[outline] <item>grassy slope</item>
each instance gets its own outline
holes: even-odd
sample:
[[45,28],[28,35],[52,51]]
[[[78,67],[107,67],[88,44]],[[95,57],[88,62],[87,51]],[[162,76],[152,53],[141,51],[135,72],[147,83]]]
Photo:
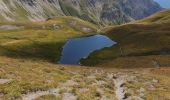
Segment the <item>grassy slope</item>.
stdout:
[[53,64],[43,61],[37,61],[20,59],[16,59],[5,57],[0,57],[0,78],[3,79],[13,79],[11,80],[13,81],[8,84],[0,85],[0,93],[6,94],[3,96],[4,100],[6,100],[13,97],[18,97],[25,93],[40,90],[45,90],[50,88],[57,87],[58,83],[62,81],[66,80],[70,78],[71,73],[65,72],[62,69],[64,66]]
[[156,14],[143,20],[134,22],[127,24],[110,28],[103,30],[107,33],[106,35],[117,42],[119,43],[111,48],[107,48],[103,50],[93,53],[87,60],[83,60],[82,63],[86,65],[94,65],[99,64],[103,66],[118,67],[131,67],[129,66],[135,67],[142,66],[140,65],[147,67],[153,66],[153,64],[155,61],[163,66],[167,66],[169,65],[170,57],[170,20],[169,21],[170,10],[166,10]]
[[[161,23],[169,23],[170,21],[170,10],[169,12],[170,9],[166,10],[165,10],[155,14],[145,19],[134,22],[136,23],[145,24],[158,23],[158,24]],[[133,22],[132,21],[132,23],[133,23]]]
[[[0,91],[1,95],[0,98],[3,100],[7,100],[11,98],[15,99],[16,98],[23,96],[23,94],[31,93],[35,93],[38,91],[45,91],[51,88],[59,88],[61,83],[65,84],[65,81],[74,79],[74,81],[78,83],[78,85],[74,85],[66,88],[72,89],[69,93],[72,93],[78,96],[79,100],[95,100],[101,96],[113,97],[115,99],[115,92],[114,83],[106,76],[110,74],[124,75],[122,74],[138,78],[133,81],[127,81],[124,85],[129,89],[135,91],[134,93],[129,91],[128,96],[132,95],[137,95],[141,87],[145,90],[143,98],[147,100],[153,100],[157,99],[160,100],[169,99],[170,87],[169,68],[153,69],[147,69],[142,68],[136,69],[114,69],[100,68],[94,67],[96,68],[91,68],[76,66],[68,66],[53,64],[42,60],[34,61],[36,60],[17,59],[6,57],[0,57],[0,79],[12,79],[12,81],[6,84],[0,84]],[[59,97],[63,97],[63,93],[67,93],[67,91],[63,89],[60,90],[60,95],[56,97],[57,96],[51,95],[45,95],[36,99],[37,100],[63,100]],[[86,92],[81,92],[79,91],[84,88],[90,89]],[[103,94],[100,94],[99,89],[103,89]],[[158,82],[154,82],[153,80],[158,80]],[[104,84],[101,82],[106,82]]]
[[[76,18],[70,17],[57,17],[57,18],[49,20],[46,22],[39,22],[33,23],[29,22],[25,23],[1,23],[0,26],[7,25],[11,25],[19,27],[24,27],[24,29],[6,30],[0,30],[0,55],[3,56],[17,57],[30,58],[35,58],[48,60],[53,62],[57,62],[59,59],[62,47],[66,40],[66,39],[81,36],[83,36],[96,33],[96,26],[87,22],[81,20]],[[89,28],[93,31],[87,32],[82,28]],[[54,30],[54,24],[56,28]]]
[[[80,100],[96,100],[96,97],[101,96],[100,92],[97,92],[97,88],[104,88],[105,93],[102,95],[111,96],[115,97],[114,83],[110,83],[114,80],[107,82],[106,76],[110,73],[119,73],[128,75],[136,73],[139,70],[137,78],[139,82],[138,83],[128,82],[124,84],[129,88],[138,91],[142,87],[146,89],[145,96],[145,100],[165,99],[169,99],[170,87],[169,68],[155,69],[121,69],[111,69],[91,68],[75,66],[68,66],[53,64],[47,61],[54,61],[58,59],[60,54],[59,52],[63,44],[67,38],[69,38],[91,34],[92,33],[84,33],[79,26],[87,26],[92,28],[96,30],[95,26],[75,18],[69,17],[62,17],[62,18],[51,20],[47,22],[37,23],[6,23],[7,25],[11,24],[25,27],[25,29],[13,30],[8,31],[2,30],[0,32],[0,79],[12,79],[12,81],[6,84],[0,84],[0,99],[5,100],[12,98],[21,97],[22,94],[44,90],[47,90],[51,88],[55,88],[61,83],[71,79],[74,75],[75,79],[79,84],[75,86],[69,87],[73,93],[77,95]],[[113,50],[119,50],[111,48],[103,51],[97,56],[101,56],[105,57],[107,51],[112,59]],[[39,100],[54,100],[58,98],[53,95],[46,95],[36,99]],[[123,58],[118,58],[117,64],[123,64],[120,66],[124,66],[127,60],[132,60],[128,58],[122,57]],[[164,62],[169,62],[169,56],[155,56],[160,59]],[[53,22],[54,23],[65,26],[62,28],[54,30],[52,27]],[[73,25],[68,24],[66,20],[77,20],[79,24]],[[91,90],[81,94],[78,90],[84,87],[85,87]],[[100,84],[102,81],[106,81],[107,83],[98,87],[97,83]],[[91,80],[86,77],[95,75],[96,78]],[[160,81],[156,84],[152,82],[152,79],[156,79]],[[155,86],[154,90],[149,90],[153,86],[149,86],[151,83]],[[116,34],[113,39],[120,41]],[[63,94],[64,90],[61,90],[61,97]],[[42,30],[42,26],[46,26],[46,28]],[[149,85],[144,83],[150,81]],[[103,60],[111,59],[107,57]],[[142,58],[146,61],[145,56]],[[126,27],[123,31],[127,31]],[[111,36],[114,34],[107,34]],[[146,72],[145,73],[141,75],[142,72]],[[1,25],[5,25],[2,22]],[[115,28],[119,30],[119,27]],[[120,54],[117,51],[119,57]],[[136,59],[134,56],[134,62]],[[118,60],[120,59],[126,59],[124,60]],[[118,63],[118,62],[122,61],[122,63]],[[137,58],[141,60],[138,56]],[[28,58],[30,59],[23,59]],[[120,26],[125,27],[126,26]]]
[[[5,100],[12,97],[18,97],[22,95],[20,94],[26,93],[30,91],[43,90],[55,87],[57,87],[58,83],[70,78],[71,73],[66,72],[62,71],[63,65],[58,65],[49,63],[49,61],[55,63],[59,60],[61,53],[62,47],[68,38],[84,36],[95,34],[97,30],[96,26],[90,23],[84,21],[77,18],[71,17],[59,17],[49,20],[45,22],[33,22],[11,23],[8,22],[4,23],[0,23],[0,27],[6,25],[9,27],[17,26],[18,27],[25,27],[18,29],[8,30],[5,28],[0,30],[0,80],[5,78],[13,80],[12,83],[3,85],[0,84],[0,94],[6,94],[3,96]],[[87,32],[82,28],[90,28],[92,32]],[[54,29],[54,24],[58,27]],[[1,100],[1,95],[0,98]]]

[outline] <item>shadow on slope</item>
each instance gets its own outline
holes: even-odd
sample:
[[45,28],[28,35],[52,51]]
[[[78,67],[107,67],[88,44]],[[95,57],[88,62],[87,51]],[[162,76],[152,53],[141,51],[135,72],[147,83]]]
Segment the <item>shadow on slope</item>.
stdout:
[[[41,59],[46,60],[57,63],[60,57],[61,53],[62,47],[67,39],[77,37],[90,35],[95,34],[97,29],[95,25],[77,18],[63,16],[65,17],[57,17],[53,19],[51,19],[45,22],[32,22],[26,23],[28,22],[16,23],[0,23],[0,28],[2,28],[5,30],[0,29],[0,55],[12,57],[22,58]],[[18,27],[22,27],[23,28],[18,28]]]
[[[133,57],[143,56],[148,57],[146,56],[159,55],[170,55],[170,21],[168,20],[155,23],[151,22],[153,23],[148,22],[148,23],[143,22],[143,24],[142,25],[142,19],[141,21],[127,24],[110,28],[106,30],[103,31],[107,33],[106,35],[118,43],[117,45],[110,48],[107,48],[100,51],[98,51],[92,54],[88,59],[82,60],[82,64],[87,65],[92,65],[101,64],[107,62],[114,62],[115,60],[116,59],[120,57],[129,57],[135,56]],[[165,10],[167,11],[164,11],[163,16],[165,17],[166,14],[170,14],[170,10]],[[155,15],[153,16],[161,15],[162,12]],[[151,18],[155,18],[156,17],[151,17]],[[149,16],[148,21],[150,18],[150,17]],[[167,13],[165,14],[164,16],[164,13]],[[143,20],[144,22],[145,20],[145,19]]]
[[47,60],[51,62],[57,63],[58,59],[59,60],[61,53],[60,55],[62,48],[62,47],[64,44],[64,42],[51,42],[43,43],[33,42],[35,43],[30,43],[30,44],[17,47],[4,46],[0,46],[0,52],[1,52],[0,54],[4,56],[19,58],[30,59],[42,59]]

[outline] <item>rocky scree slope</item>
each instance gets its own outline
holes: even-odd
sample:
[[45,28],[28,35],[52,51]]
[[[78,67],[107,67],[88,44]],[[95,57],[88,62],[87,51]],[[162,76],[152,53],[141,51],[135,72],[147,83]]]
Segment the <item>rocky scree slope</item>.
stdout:
[[143,18],[152,14],[162,9],[157,3],[152,0],[100,0],[0,0],[0,14],[1,12],[0,18],[0,22],[7,21],[43,21],[53,17],[60,16],[75,16],[88,21],[101,25],[115,24],[119,24],[124,23],[129,21]]

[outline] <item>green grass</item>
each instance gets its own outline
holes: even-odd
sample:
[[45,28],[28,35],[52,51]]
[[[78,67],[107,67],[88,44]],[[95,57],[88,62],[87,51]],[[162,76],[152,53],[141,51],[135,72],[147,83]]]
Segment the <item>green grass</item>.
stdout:
[[[30,91],[44,90],[57,87],[58,83],[63,81],[69,79],[71,74],[59,69],[61,69],[62,65],[56,65],[61,55],[62,48],[67,39],[77,37],[90,35],[96,33],[96,26],[90,23],[81,20],[77,18],[69,17],[56,17],[58,18],[51,19],[45,22],[30,22],[14,23],[12,22],[0,23],[0,26],[7,25],[11,25],[20,27],[21,25],[25,29],[4,30],[0,30],[0,78],[14,79],[8,84],[1,85],[0,93],[4,94],[3,99],[6,100],[6,99],[20,97],[21,95]],[[86,32],[81,28],[91,28],[92,32]],[[53,26],[54,24],[59,26],[56,30]],[[50,96],[48,97],[41,97],[44,98],[54,98]],[[71,24],[72,21],[77,24],[71,25]],[[56,64],[53,64],[47,62],[52,62]]]
[[[42,59],[57,63],[60,57],[62,48],[67,39],[70,38],[84,36],[95,34],[97,30],[95,25],[92,24],[81,20],[77,18],[69,17],[58,17],[53,19],[52,19],[45,22],[38,22],[32,23],[34,22],[18,23],[1,23],[0,25],[14,25],[20,27],[24,27],[24,29],[10,30],[0,30],[0,55],[2,56],[17,57],[21,58]],[[89,28],[93,31],[87,32],[83,30],[84,26],[85,28]],[[54,23],[57,27],[55,30],[53,27]],[[75,25],[72,25],[72,21],[74,23],[75,21]]]
[[35,91],[41,90],[45,90],[50,88],[54,88],[58,86],[58,83],[66,80],[69,79],[71,74],[61,69],[61,67],[65,67],[61,65],[52,64],[45,61],[29,60],[20,59],[16,59],[5,57],[0,57],[0,78],[11,79],[13,81],[8,84],[6,84],[0,85],[0,93],[6,94],[2,97],[4,97],[4,100],[6,100],[13,97],[20,97],[21,95],[22,94]]
[[[97,69],[108,72],[112,71],[115,72],[123,72],[123,69],[114,69],[114,67],[121,68],[129,68],[124,70],[128,73],[141,70],[141,72],[147,72],[140,77],[148,78],[149,77],[156,77],[159,81],[158,85],[169,86],[169,69],[144,69],[147,67],[155,67],[153,61],[155,61],[162,67],[170,67],[170,57],[169,53],[170,45],[170,22],[168,17],[170,13],[168,9],[167,11],[159,13],[146,19],[119,26],[111,27],[104,30],[103,29],[103,33],[112,39],[119,43],[112,47],[101,50],[94,53],[87,59],[81,62],[85,65],[89,65],[103,67],[102,69],[96,67],[92,68],[83,67],[77,66],[68,66],[56,64],[59,59],[61,55],[61,51],[64,44],[68,38],[72,38],[94,34],[96,33],[97,29],[95,25],[73,17],[57,17],[44,22],[1,22],[0,26],[7,25],[12,25],[20,27],[24,27],[24,29],[6,30],[0,30],[0,79],[13,79],[10,83],[0,85],[0,96],[4,100],[19,98],[24,94],[41,90],[48,90],[51,88],[57,88],[58,84],[71,79],[74,74],[78,75],[90,75],[95,73]],[[94,86],[89,86],[91,81],[92,80],[84,79],[85,76],[83,76],[76,79],[81,82],[77,89],[72,91],[77,95],[80,100],[92,99],[96,99],[95,97],[100,95],[96,90]],[[146,99],[153,100],[155,96],[159,96],[160,99],[164,97],[170,98],[168,94],[170,93],[169,88],[165,91],[160,90],[158,86],[157,86],[155,91],[147,91]],[[62,99],[56,97],[53,95],[45,95],[36,99],[39,100],[53,100]],[[79,87],[85,87],[90,89],[90,92],[84,93],[79,93]],[[144,80],[139,84],[131,84],[132,88],[137,88],[146,81]],[[91,32],[85,32],[83,29],[84,27],[93,29]],[[113,92],[108,90],[105,95],[109,96],[114,94]],[[110,87],[109,85],[113,86],[115,85],[111,83],[105,86],[113,90],[114,87]],[[58,25],[58,29],[54,29],[53,24]],[[100,76],[100,77],[95,78],[99,80],[105,78]],[[113,69],[109,69],[105,68],[106,67],[112,67]],[[140,69],[130,69],[132,68],[142,68]]]
[[54,95],[47,95],[43,96],[35,100],[60,100],[62,99],[58,98]]
[[[0,30],[0,79],[7,78],[13,81],[8,84],[4,84],[0,86],[0,94],[4,94],[3,99],[6,100],[10,98],[15,98],[19,97],[23,94],[40,90],[44,90],[57,87],[58,83],[69,79],[72,74],[64,71],[61,68],[65,66],[61,65],[57,65],[61,55],[62,48],[65,43],[67,39],[72,38],[91,35],[96,34],[97,28],[96,26],[88,22],[72,17],[69,16],[65,17],[57,17],[44,22],[1,22],[0,27],[6,25],[10,26],[25,27],[23,28],[9,30],[3,29]],[[39,99],[44,99],[48,98],[53,99],[53,96],[46,96]],[[92,32],[87,32],[82,28],[90,28]],[[55,24],[56,28],[53,28]]]
[[149,17],[142,20],[137,21],[135,22],[131,22],[134,23],[146,24],[157,23],[169,23],[170,19],[170,10],[168,9],[169,10],[164,10]]
[[[127,59],[131,59],[131,57],[135,57],[137,58],[140,56],[145,56],[145,58],[146,60],[149,56],[154,58],[151,59],[155,59],[156,58],[155,56],[153,57],[152,55],[169,55],[170,53],[170,20],[166,19],[167,20],[160,20],[160,19],[156,20],[158,16],[159,16],[163,17],[161,19],[164,19],[168,17],[170,13],[170,10],[166,10],[143,20],[129,23],[124,25],[117,26],[103,30],[104,33],[113,40],[117,42],[117,45],[114,46],[110,48],[108,48],[92,53],[93,54],[86,59],[81,61],[83,65],[99,65],[103,63],[113,62],[121,57],[126,57]],[[164,60],[168,59],[166,58],[166,56]],[[120,58],[120,62],[122,62],[121,60]],[[153,21],[154,19],[154,23]]]

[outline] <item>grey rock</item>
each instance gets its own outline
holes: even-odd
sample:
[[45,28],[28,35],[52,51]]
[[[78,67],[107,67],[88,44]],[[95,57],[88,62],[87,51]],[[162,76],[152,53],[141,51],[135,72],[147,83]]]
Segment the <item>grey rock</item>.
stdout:
[[[54,17],[66,15],[67,16],[74,16],[94,23],[103,25],[114,24],[119,24],[127,22],[134,20],[141,19],[150,15],[158,11],[162,10],[162,8],[153,0],[6,0],[0,2],[0,14],[1,12],[0,18],[0,22],[11,21],[29,20],[32,21],[45,21],[50,19]],[[25,11],[28,15],[20,15],[19,10]],[[20,17],[15,17],[18,16]]]
[[0,79],[0,85],[3,84],[7,84],[11,82],[13,80],[11,79]]
[[0,25],[0,30],[12,30],[23,29],[25,27],[21,26],[9,25],[2,25],[1,27]]

